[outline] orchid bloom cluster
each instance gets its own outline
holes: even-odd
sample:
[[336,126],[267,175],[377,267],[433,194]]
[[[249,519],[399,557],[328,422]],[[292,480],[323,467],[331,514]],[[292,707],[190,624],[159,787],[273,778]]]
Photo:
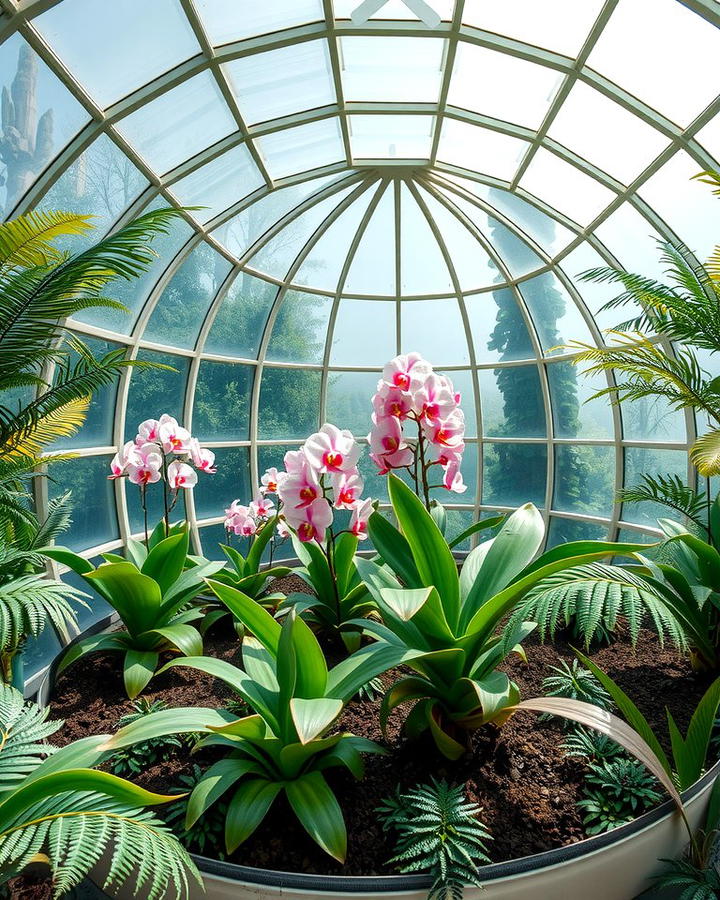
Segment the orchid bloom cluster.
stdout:
[[192,437],[189,431],[179,425],[176,419],[166,413],[158,419],[147,419],[139,425],[137,435],[133,441],[128,441],[114,457],[110,465],[111,471],[110,480],[126,476],[130,482],[139,486],[144,491],[147,485],[156,483],[164,479],[171,490],[192,489],[198,482],[197,470],[211,474],[216,473],[214,452],[201,447],[197,439]]
[[[373,397],[372,431],[368,436],[372,459],[381,474],[387,474],[390,470],[407,468],[413,478],[418,493],[422,493],[428,505],[430,488],[436,486],[429,483],[429,472],[432,467],[438,465],[443,468],[442,486],[456,493],[463,493],[466,489],[460,470],[464,448],[465,420],[460,405],[460,395],[456,393],[449,378],[434,372],[431,365],[417,352],[399,355],[385,365],[376,393]],[[405,431],[409,423],[413,423],[418,432],[409,442]]]
[[[363,481],[357,467],[361,449],[349,431],[340,429],[331,424],[325,424],[318,432],[310,436],[299,450],[286,452],[284,459],[285,471],[269,468],[262,477],[261,486],[255,499],[246,507],[235,501],[226,510],[225,528],[237,534],[251,536],[274,515],[278,515],[277,531],[281,538],[289,537],[291,528],[302,542],[314,541],[324,544],[334,519],[334,510],[344,509],[352,511],[348,530],[363,540],[367,535],[367,522],[373,510],[372,499],[361,499]],[[271,494],[276,495],[278,501],[277,510],[274,503],[267,498]]]

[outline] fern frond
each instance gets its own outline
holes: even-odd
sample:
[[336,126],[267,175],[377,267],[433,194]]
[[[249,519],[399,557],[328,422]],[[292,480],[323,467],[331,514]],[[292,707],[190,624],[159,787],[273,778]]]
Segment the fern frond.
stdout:
[[18,786],[29,773],[33,771],[42,760],[54,751],[53,747],[46,743],[46,739],[57,731],[62,725],[61,721],[46,722],[50,709],[43,709],[36,704],[25,702],[20,692],[0,682],[0,795]]
[[686,485],[678,475],[662,475],[654,476],[645,474],[641,476],[641,482],[637,485],[619,490],[616,496],[617,502],[628,503],[653,502],[663,505],[681,514],[706,530],[706,524],[703,517],[706,508],[707,498],[705,492],[699,492]]
[[68,641],[71,636],[69,628],[77,629],[77,617],[70,600],[87,607],[83,599],[87,594],[63,582],[40,577],[33,573],[0,585],[0,651],[16,648],[25,635],[38,636],[50,622],[64,641]]

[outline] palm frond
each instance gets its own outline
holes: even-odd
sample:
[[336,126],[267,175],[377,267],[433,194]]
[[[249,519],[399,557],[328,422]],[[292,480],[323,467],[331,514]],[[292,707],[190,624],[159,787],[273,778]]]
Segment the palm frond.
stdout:
[[36,549],[47,546],[60,534],[68,530],[72,522],[70,501],[71,491],[66,491],[61,495],[48,501],[46,518],[39,525],[34,535],[29,549]]
[[554,637],[559,627],[563,627],[573,621],[586,646],[590,645],[601,625],[611,631],[616,627],[618,616],[623,615],[627,621],[632,643],[637,641],[641,625],[647,617],[651,619],[661,641],[667,636],[682,649],[687,645],[684,635],[677,622],[666,610],[644,580],[625,567],[595,563],[571,568],[544,579],[527,595],[511,617],[508,629],[524,621],[536,622],[541,640]]
[[720,428],[714,428],[695,440],[690,450],[690,457],[700,475],[706,478],[720,474]]
[[616,496],[617,502],[628,503],[652,502],[663,505],[682,515],[694,522],[703,529],[707,530],[707,526],[703,516],[706,510],[707,498],[705,492],[699,492],[686,485],[678,475],[661,475],[655,476],[643,474],[639,484],[618,491]]
[[26,635],[38,636],[50,621],[64,642],[71,638],[69,628],[77,629],[77,617],[70,600],[87,607],[83,599],[87,594],[63,582],[40,577],[36,574],[29,574],[0,585],[0,652],[17,647]]
[[45,446],[60,438],[72,435],[83,425],[90,403],[90,396],[87,395],[71,399],[63,405],[49,410],[43,415],[34,416],[24,410],[17,416],[7,422],[0,419],[0,457],[9,458],[32,455],[37,458]]
[[52,244],[58,237],[72,235],[81,235],[92,229],[91,216],[61,211],[51,211],[33,210],[12,220],[0,224],[0,277],[10,268],[43,266],[62,260],[63,254]]
[[49,713],[49,708],[43,709],[36,704],[25,702],[20,692],[0,682],[0,795],[20,785],[26,776],[36,768],[42,760],[54,751],[54,747],[46,742],[47,738],[58,730],[63,725],[62,721],[46,721]]

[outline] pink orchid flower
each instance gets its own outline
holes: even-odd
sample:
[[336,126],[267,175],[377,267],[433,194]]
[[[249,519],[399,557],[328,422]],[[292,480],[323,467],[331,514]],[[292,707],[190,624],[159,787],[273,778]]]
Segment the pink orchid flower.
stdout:
[[[368,436],[371,452],[371,457],[381,470],[382,475],[391,469],[409,465],[413,459],[413,450],[404,442],[401,423],[396,417],[377,418],[372,431]],[[382,460],[381,464],[377,463],[378,458]]]
[[460,494],[464,493],[468,489],[464,482],[462,474],[459,470],[459,462],[453,459],[446,467],[444,473],[443,484],[446,489],[452,492]]
[[291,534],[290,530],[284,519],[279,519],[276,528],[278,536],[282,539],[290,538]]
[[248,507],[239,507],[237,512],[225,520],[225,528],[239,536],[250,537],[256,533],[257,529],[257,524],[254,518],[250,515]]
[[413,392],[421,386],[426,377],[432,373],[432,369],[429,363],[417,352],[412,352],[406,355],[399,355],[384,365],[382,378],[385,382],[390,385],[405,391]]
[[189,442],[189,451],[192,462],[196,468],[209,474],[215,474],[217,469],[214,465],[215,459],[215,455],[211,450],[200,447],[199,441],[195,438],[191,438]]
[[285,508],[303,509],[322,496],[322,490],[314,471],[307,465],[302,471],[287,475],[278,486],[279,493],[278,495]]
[[427,377],[421,388],[413,394],[413,407],[421,420],[434,423],[448,418],[455,410],[457,405],[453,394],[441,377],[433,374]]
[[263,497],[262,493],[259,491],[254,500],[249,505],[251,514],[257,519],[263,519],[270,518],[274,513],[275,507],[273,502]]
[[362,493],[364,481],[358,472],[351,473],[337,473],[332,476],[332,483],[334,495],[334,506],[338,509],[352,509]]
[[432,421],[424,423],[424,430],[428,439],[435,447],[455,449],[463,442],[465,427],[464,417],[461,410],[457,409],[447,418],[438,422]]
[[141,446],[146,443],[156,443],[159,439],[159,431],[160,421],[156,419],[147,419],[139,425],[137,434],[135,440],[136,445]]
[[284,456],[284,463],[286,472],[281,474],[295,474],[303,472],[306,468],[308,463],[307,459],[302,449],[301,450],[287,451]]
[[198,477],[196,471],[186,463],[175,461],[167,467],[167,478],[169,486],[174,490],[182,489],[192,489],[197,483]]
[[330,423],[326,423],[321,427],[320,431],[310,436],[303,446],[303,451],[310,465],[319,473],[351,472],[356,467],[360,454],[360,448],[355,441],[350,431],[340,429]]
[[352,509],[352,513],[349,525],[349,530],[361,540],[367,539],[367,526],[369,518],[373,511],[373,503],[372,499],[368,498],[364,500],[357,500]]
[[163,449],[166,453],[189,453],[191,438],[189,431],[178,424],[177,420],[170,416],[162,416],[159,421],[158,434],[159,443],[162,443]]
[[302,518],[293,516],[288,517],[288,524],[295,529],[299,539],[303,542],[316,541],[322,543],[325,539],[327,529],[331,526],[333,519],[333,513],[330,505],[324,498],[318,498],[302,511]]
[[381,380],[378,385],[377,393],[373,396],[372,401],[374,411],[378,417],[393,416],[404,421],[413,410],[412,398],[409,393],[399,388],[394,387]]
[[110,464],[111,474],[107,477],[110,479],[116,479],[126,474],[129,465],[133,464],[137,465],[142,463],[142,458],[133,441],[127,441],[119,452],[115,454]]
[[260,491],[264,494],[276,494],[278,491],[278,486],[280,474],[275,466],[267,469],[261,478],[261,486]]

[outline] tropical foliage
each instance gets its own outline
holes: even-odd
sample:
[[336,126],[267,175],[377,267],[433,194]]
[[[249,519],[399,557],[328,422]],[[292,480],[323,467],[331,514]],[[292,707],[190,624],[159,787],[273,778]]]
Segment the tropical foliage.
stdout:
[[124,625],[123,629],[86,637],[71,646],[61,660],[59,671],[63,671],[74,662],[88,654],[102,651],[121,652],[124,656],[124,684],[128,695],[132,700],[146,687],[156,670],[161,652],[168,651],[196,657],[202,653],[202,639],[194,623],[202,616],[202,610],[192,606],[191,602],[205,587],[205,578],[215,573],[223,564],[216,562],[205,562],[188,567],[189,535],[186,527],[180,526],[165,538],[165,522],[160,522],[150,538],[147,549],[143,543],[130,539],[127,544],[128,559],[112,554],[104,554],[105,562],[96,568],[88,560],[60,546],[46,550],[48,556],[67,566],[83,578],[119,615]]
[[66,896],[105,855],[108,846],[112,852],[103,887],[111,891],[129,882],[149,900],[160,900],[170,889],[176,896],[191,897],[191,885],[201,883],[193,862],[160,820],[145,809],[176,799],[147,791],[109,773],[90,768],[102,759],[101,745],[106,736],[90,737],[57,750],[46,741],[63,723],[47,721],[48,711],[23,701],[21,693],[0,684],[0,731],[4,737],[0,749],[0,885],[23,870],[30,862],[46,862],[51,868],[55,898]]

